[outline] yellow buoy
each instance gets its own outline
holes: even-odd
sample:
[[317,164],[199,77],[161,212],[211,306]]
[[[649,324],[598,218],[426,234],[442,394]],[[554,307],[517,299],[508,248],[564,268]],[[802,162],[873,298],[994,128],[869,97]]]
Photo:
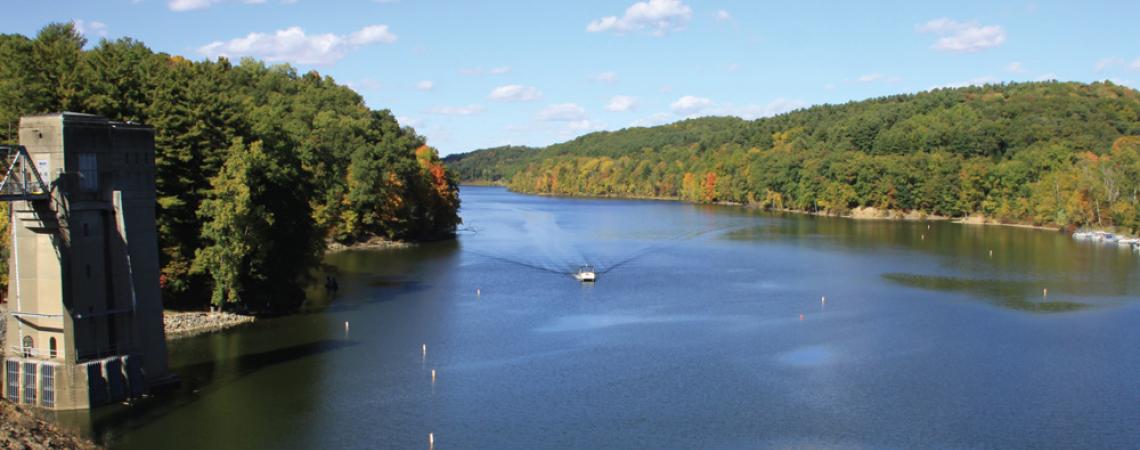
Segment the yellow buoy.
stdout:
[[431,376],[433,385],[436,380],[436,369],[432,369],[431,372]]
[[1048,294],[1048,290],[1049,289],[1045,288],[1043,290],[1043,298],[1045,298],[1047,299]]

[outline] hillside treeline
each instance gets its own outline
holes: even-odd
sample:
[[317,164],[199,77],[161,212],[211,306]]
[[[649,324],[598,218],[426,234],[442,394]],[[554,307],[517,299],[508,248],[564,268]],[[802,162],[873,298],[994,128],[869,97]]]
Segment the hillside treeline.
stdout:
[[356,92],[314,72],[300,74],[288,65],[269,66],[248,58],[235,65],[224,58],[197,62],[148,49],[143,43],[128,38],[101,41],[90,50],[71,24],[51,24],[31,38],[20,35],[0,35],[0,132],[8,132],[3,140],[15,144],[18,119],[23,115],[62,111],[84,112],[153,126],[156,132],[157,214],[165,302],[186,306],[237,303],[254,309],[293,309],[303,298],[302,288],[329,240],[350,243],[375,237],[405,240],[425,240],[452,236],[459,221],[457,185],[432,148],[411,127],[401,127],[388,110],[370,110]]
[[697,202],[735,201],[769,208],[844,213],[855,207],[867,207],[959,217],[978,213],[1000,221],[1065,226],[1121,227],[1135,233],[1140,225],[1140,92],[1107,82],[1093,84],[1042,82],[1002,84],[931,91],[842,104],[819,106],[754,121],[722,117],[693,119],[656,127],[596,133],[540,149],[498,148],[451,156],[445,162],[465,180],[503,181],[516,191],[573,195],[673,198]]

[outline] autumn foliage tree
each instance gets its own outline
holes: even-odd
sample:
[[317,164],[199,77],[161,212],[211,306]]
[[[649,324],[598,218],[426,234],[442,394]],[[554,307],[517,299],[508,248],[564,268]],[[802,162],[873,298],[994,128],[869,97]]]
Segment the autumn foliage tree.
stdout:
[[1137,232],[1140,124],[1140,92],[1108,82],[1091,84],[1039,82],[976,86],[878,98],[839,105],[824,105],[753,121],[730,117],[690,119],[662,126],[593,133],[544,148],[505,147],[449,156],[446,161],[454,172],[484,180],[504,180],[513,190],[571,195],[674,198],[695,202],[725,201],[837,214],[862,206],[956,217],[978,214],[1002,221],[1059,226],[1092,226]]
[[[388,110],[369,110],[359,94],[314,71],[300,74],[290,65],[268,65],[250,58],[234,63],[226,59],[196,61],[150,50],[143,43],[128,38],[103,40],[85,51],[86,41],[71,24],[50,24],[33,38],[9,34],[0,36],[0,128],[11,143],[20,116],[61,111],[91,112],[114,120],[142,122],[156,128],[157,220],[163,294],[167,305],[194,307],[233,300],[251,307],[285,308],[295,303],[304,272],[314,268],[312,241],[319,247],[327,240],[350,243],[379,236],[391,239],[434,239],[453,235],[459,220],[457,186],[446,169],[438,165],[438,157],[425,155],[429,165],[423,166],[416,151],[426,143],[412,128],[401,126]],[[242,200],[244,195],[256,202],[243,211],[225,209],[224,199]],[[295,255],[268,239],[297,243]]]

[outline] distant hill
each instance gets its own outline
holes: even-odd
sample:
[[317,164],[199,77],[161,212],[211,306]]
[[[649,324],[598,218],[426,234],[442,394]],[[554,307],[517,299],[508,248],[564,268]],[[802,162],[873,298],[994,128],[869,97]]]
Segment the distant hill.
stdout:
[[828,211],[841,215],[858,206],[952,216],[980,214],[1002,221],[1062,225],[1120,226],[1134,231],[1140,222],[1137,192],[1140,187],[1140,137],[1140,92],[1113,83],[1033,82],[944,89],[833,105],[816,106],[772,117],[748,121],[733,117],[711,117],[686,120],[662,126],[593,133],[545,148],[504,147],[448,156],[444,163],[464,180],[500,181],[517,191],[571,195],[674,198],[700,202],[731,201],[772,208]]

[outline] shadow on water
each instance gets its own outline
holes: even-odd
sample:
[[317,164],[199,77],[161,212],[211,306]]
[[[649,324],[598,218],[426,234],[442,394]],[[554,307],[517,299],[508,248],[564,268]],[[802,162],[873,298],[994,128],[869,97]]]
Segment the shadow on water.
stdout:
[[91,436],[99,445],[108,445],[115,438],[111,434],[122,435],[134,430],[143,428],[155,421],[192,405],[212,392],[245,377],[271,367],[355,346],[357,342],[326,339],[257,353],[247,354],[225,359],[212,360],[171,368],[182,378],[182,384],[175,390],[133,402],[129,405],[110,405],[91,411],[60,412],[57,418],[65,427],[82,431],[84,435]]
[[[460,250],[459,240],[447,240],[420,244],[407,248],[379,249],[351,249],[327,255],[321,269],[313,273],[314,282],[306,289],[306,300],[297,314],[315,314],[319,313],[353,311],[364,305],[384,302],[405,294],[415,293],[426,288],[424,282],[407,276],[425,263],[456,256]],[[323,281],[327,276],[338,280],[338,288],[335,292],[327,290]],[[391,258],[375,258],[376,253],[391,254]],[[382,289],[386,295],[372,295],[377,288]]]
[[[1062,300],[1049,300],[1044,297],[1042,290],[1037,287],[1041,284],[1022,281],[991,279],[973,279],[943,276],[932,276],[902,273],[888,273],[881,276],[885,279],[900,285],[935,291],[965,293],[998,305],[1014,309],[1037,312],[1060,312],[1077,310],[1092,306],[1084,303]],[[1053,295],[1066,295],[1063,291],[1055,291]],[[1036,300],[1031,300],[1034,293],[1036,294]]]

